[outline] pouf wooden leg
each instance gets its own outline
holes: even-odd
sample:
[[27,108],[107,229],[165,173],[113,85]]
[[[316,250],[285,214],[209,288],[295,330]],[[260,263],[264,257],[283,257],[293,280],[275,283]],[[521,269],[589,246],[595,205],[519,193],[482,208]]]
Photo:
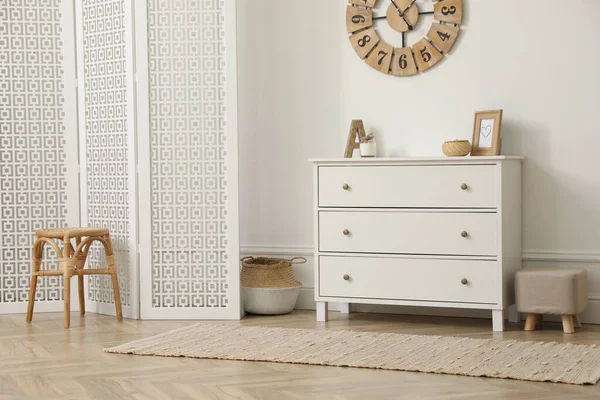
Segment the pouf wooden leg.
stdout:
[[541,322],[541,315],[539,314],[535,314],[532,313],[528,314],[526,319],[524,331],[534,331],[537,329],[537,325]]
[[580,319],[580,317],[578,314],[573,316],[574,324],[574,325],[576,328],[580,328],[582,327]]
[[564,333],[570,334],[575,332],[574,326],[573,315],[562,315],[562,319],[563,329]]

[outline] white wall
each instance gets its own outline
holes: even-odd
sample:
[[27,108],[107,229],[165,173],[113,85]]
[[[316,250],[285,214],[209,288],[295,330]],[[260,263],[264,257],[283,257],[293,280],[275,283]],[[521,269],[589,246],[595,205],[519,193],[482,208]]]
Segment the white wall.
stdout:
[[[591,273],[593,307],[600,323],[600,164],[596,153],[600,147],[600,133],[593,118],[600,109],[600,45],[600,2],[596,0],[547,1],[495,0],[464,0],[466,12],[458,42],[443,62],[426,73],[407,78],[388,77],[371,69],[355,55],[345,32],[345,0],[307,0],[300,2],[269,0],[238,0],[240,155],[242,252],[283,254],[310,253],[312,246],[312,185],[309,158],[341,156],[351,118],[363,119],[368,131],[376,134],[380,156],[409,156],[440,155],[442,141],[453,139],[471,139],[474,110],[504,108],[503,153],[526,155],[524,170],[524,252],[527,265],[538,266],[547,264],[587,268]],[[399,35],[387,29],[385,20],[377,26],[385,40],[399,47]],[[410,45],[426,33],[432,17],[422,17],[417,32],[408,37]],[[297,271],[310,296],[312,268]],[[423,9],[432,9],[431,0],[417,0]]]

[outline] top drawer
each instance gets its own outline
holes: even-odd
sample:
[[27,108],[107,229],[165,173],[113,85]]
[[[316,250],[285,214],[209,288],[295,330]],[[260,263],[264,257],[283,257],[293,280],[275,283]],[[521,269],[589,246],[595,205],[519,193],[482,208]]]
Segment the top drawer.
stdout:
[[396,207],[419,208],[496,208],[494,178],[495,165],[435,165],[431,166],[384,166],[318,167],[318,195],[320,207],[381,207],[392,208]]

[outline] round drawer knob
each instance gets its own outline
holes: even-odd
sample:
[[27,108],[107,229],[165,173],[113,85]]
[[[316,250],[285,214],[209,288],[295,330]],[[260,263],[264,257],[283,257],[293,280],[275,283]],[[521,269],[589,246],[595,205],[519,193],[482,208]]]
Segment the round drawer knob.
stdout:
[[348,281],[350,278],[351,277],[347,274],[346,273],[343,277],[344,280]]
[[348,229],[344,229],[343,232],[343,234],[347,236],[348,234],[349,236],[350,232]]
[[468,280],[466,278],[462,278],[464,279],[461,279],[461,283],[464,285],[467,285],[468,284]]
[[461,234],[462,237],[465,238],[469,235],[468,234],[466,231],[462,231]]
[[343,187],[344,190],[349,190],[349,188],[350,188],[348,184],[344,183],[342,187]]
[[464,182],[461,186],[462,191],[463,190],[467,190],[468,189],[468,185],[465,183]]

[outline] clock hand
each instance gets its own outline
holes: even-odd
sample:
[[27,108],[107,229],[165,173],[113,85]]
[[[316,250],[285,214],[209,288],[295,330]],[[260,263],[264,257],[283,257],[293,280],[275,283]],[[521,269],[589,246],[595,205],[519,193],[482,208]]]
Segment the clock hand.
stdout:
[[[409,30],[413,31],[413,27],[403,16],[403,18],[407,25]],[[386,16],[382,16],[378,17],[373,17],[372,20],[374,21],[378,20],[385,19],[388,17]]]
[[401,12],[401,10],[400,9],[394,1],[395,0],[391,0],[392,3],[398,11],[400,14]]
[[403,18],[407,25],[409,30],[412,31],[413,29],[412,25],[406,20],[405,16],[404,16],[406,12],[410,10],[411,7],[415,4],[416,0],[412,0],[412,1],[405,10],[400,12],[400,16]]
[[413,30],[413,27],[409,22],[404,16],[405,15],[401,15],[401,16],[407,25],[410,32],[411,31]]
[[[394,0],[391,0],[391,1],[394,6],[398,11],[400,16],[402,17],[404,21],[407,25],[409,30],[413,31],[413,26],[408,22],[404,16],[404,14],[397,5]],[[413,4],[415,0],[414,0],[413,2]],[[407,7],[410,8],[410,7],[411,6]],[[411,5],[412,7],[412,4]]]
[[410,4],[405,10],[401,12],[401,15],[403,15],[415,4],[416,0],[413,0]]
[[[407,25],[409,30],[412,31],[413,29],[413,27],[409,22],[404,16],[404,12],[402,12],[394,0],[391,0],[391,1],[394,6],[398,11],[400,17],[402,17],[402,18]],[[413,5],[416,0],[413,0],[413,2],[411,4],[407,9],[408,10]]]

